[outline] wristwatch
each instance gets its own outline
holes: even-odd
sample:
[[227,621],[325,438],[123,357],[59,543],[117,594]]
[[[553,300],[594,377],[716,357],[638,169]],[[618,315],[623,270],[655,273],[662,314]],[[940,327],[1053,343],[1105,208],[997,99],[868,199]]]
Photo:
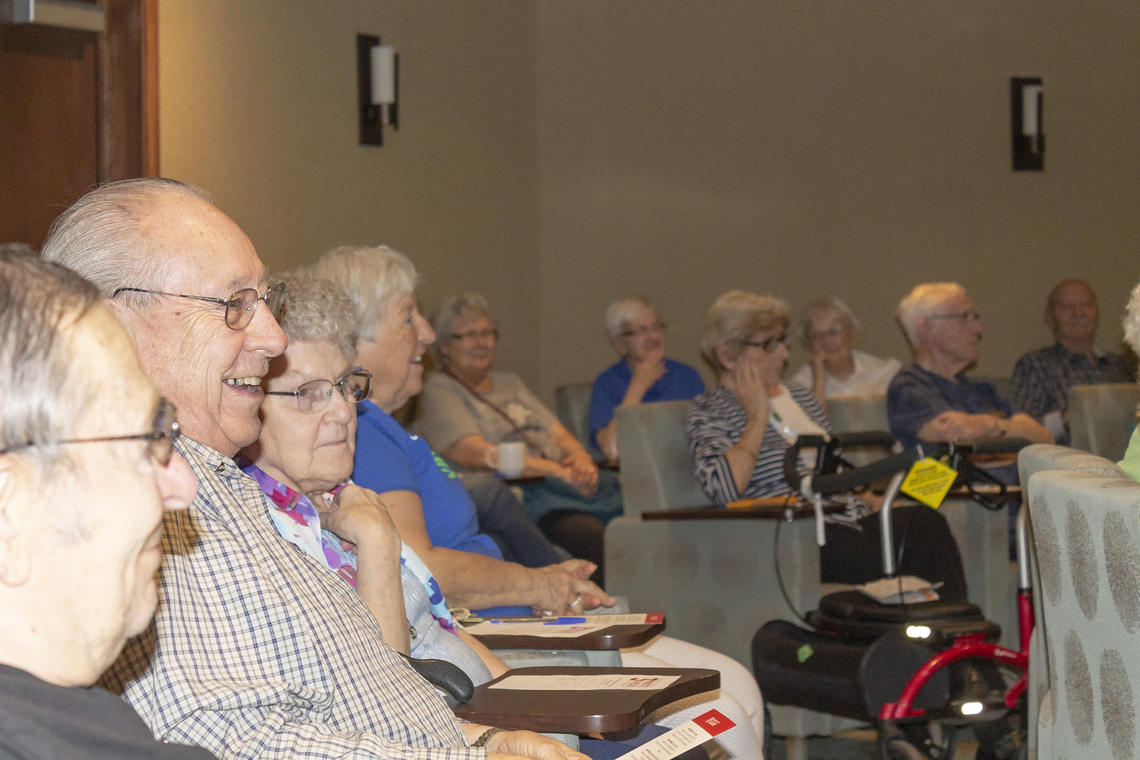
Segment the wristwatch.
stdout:
[[469,746],[476,747],[485,747],[492,737],[497,734],[505,731],[505,729],[499,728],[490,728],[483,733]]

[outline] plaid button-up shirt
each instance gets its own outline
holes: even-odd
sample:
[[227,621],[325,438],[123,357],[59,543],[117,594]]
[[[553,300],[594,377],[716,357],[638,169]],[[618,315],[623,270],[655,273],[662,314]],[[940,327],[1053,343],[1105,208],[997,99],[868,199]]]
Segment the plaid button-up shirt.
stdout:
[[164,556],[155,624],[130,642],[104,680],[108,686],[122,694],[160,739],[206,747],[222,758],[391,758],[401,760],[455,760],[486,757],[483,749],[469,748],[455,718],[435,690],[384,644],[378,624],[348,585],[280,537],[270,524],[261,490],[233,461],[210,448],[184,437],[178,446],[197,476],[198,494],[189,510],[166,513],[162,545]]
[[1071,385],[1128,382],[1134,380],[1124,357],[1118,354],[1096,350],[1096,362],[1091,362],[1084,354],[1074,353],[1057,342],[1052,346],[1027,353],[1017,361],[1011,379],[1011,390],[1015,406],[1039,420],[1049,413],[1055,411],[1064,412],[1067,408],[1067,390]]

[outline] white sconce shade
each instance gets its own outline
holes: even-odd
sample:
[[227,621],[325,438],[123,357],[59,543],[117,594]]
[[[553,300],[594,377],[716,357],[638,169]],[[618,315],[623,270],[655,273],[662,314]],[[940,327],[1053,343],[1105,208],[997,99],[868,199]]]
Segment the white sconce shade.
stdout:
[[396,95],[395,68],[395,51],[392,46],[384,45],[378,45],[371,48],[371,81],[372,89],[371,96],[373,105],[391,105],[395,103]]

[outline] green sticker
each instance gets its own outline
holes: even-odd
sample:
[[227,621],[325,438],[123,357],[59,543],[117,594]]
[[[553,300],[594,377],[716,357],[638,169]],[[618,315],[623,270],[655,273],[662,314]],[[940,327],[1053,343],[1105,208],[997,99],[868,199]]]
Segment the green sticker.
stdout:
[[797,651],[797,656],[798,662],[802,664],[814,654],[812,647],[808,644],[803,644]]

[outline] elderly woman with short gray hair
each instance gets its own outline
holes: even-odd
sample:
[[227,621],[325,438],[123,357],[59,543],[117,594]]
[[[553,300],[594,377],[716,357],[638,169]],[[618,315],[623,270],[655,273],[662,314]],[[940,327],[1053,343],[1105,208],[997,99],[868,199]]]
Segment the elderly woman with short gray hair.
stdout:
[[800,337],[803,345],[810,353],[809,360],[790,379],[812,390],[822,405],[830,397],[855,394],[884,394],[891,380],[901,367],[901,363],[895,358],[879,358],[853,348],[860,329],[859,320],[849,306],[838,298],[826,298],[811,304],[805,311],[800,323]]
[[688,365],[665,357],[665,325],[650,302],[646,298],[634,296],[616,299],[605,311],[605,327],[612,346],[621,358],[597,377],[592,388],[589,407],[589,424],[591,440],[612,464],[619,459],[617,428],[614,417],[617,407],[629,407],[651,402],[690,399],[706,390],[699,373]]
[[782,462],[785,451],[799,434],[819,434],[831,429],[820,404],[809,390],[793,382],[780,382],[788,354],[788,306],[778,298],[735,290],[720,295],[706,315],[701,342],[702,354],[718,375],[719,386],[695,398],[687,416],[687,431],[697,474],[707,496],[719,505],[744,498],[783,495],[792,491],[783,478]]
[[602,579],[604,523],[621,513],[620,491],[613,471],[600,471],[584,447],[527,388],[518,374],[493,371],[499,334],[496,319],[485,298],[472,292],[446,298],[432,315],[437,341],[434,347],[442,363],[442,371],[431,374],[425,383],[415,428],[433,447],[462,470],[470,472],[492,472],[498,444],[506,442],[525,442],[524,475],[544,476],[541,481],[521,484],[528,513],[551,541],[600,566],[594,579]]

